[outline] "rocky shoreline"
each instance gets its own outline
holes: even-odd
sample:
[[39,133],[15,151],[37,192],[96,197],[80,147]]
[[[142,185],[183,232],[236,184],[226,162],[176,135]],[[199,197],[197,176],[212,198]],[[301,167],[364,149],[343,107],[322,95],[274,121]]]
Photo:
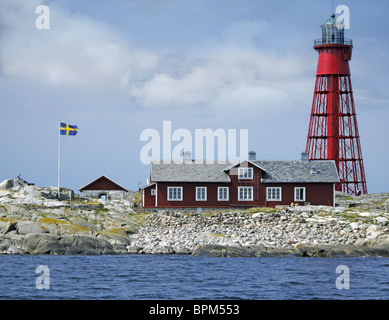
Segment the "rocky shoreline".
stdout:
[[89,255],[112,254],[183,254],[197,256],[240,257],[294,256],[309,257],[337,257],[370,256],[389,257],[389,194],[378,194],[362,196],[357,198],[337,193],[337,207],[315,206],[291,206],[272,209],[268,208],[255,208],[244,210],[193,211],[163,210],[148,212],[141,209],[133,210],[131,199],[110,201],[84,198],[80,198],[70,190],[62,190],[59,200],[56,188],[44,188],[35,186],[19,179],[3,181],[0,185],[0,254],[80,254]]

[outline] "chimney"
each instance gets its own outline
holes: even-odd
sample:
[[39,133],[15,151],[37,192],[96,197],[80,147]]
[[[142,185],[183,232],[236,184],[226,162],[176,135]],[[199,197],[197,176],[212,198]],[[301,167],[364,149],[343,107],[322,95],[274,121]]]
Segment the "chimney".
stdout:
[[192,163],[192,159],[191,152],[189,151],[185,151],[183,155],[183,162],[186,164],[190,164]]
[[321,173],[313,166],[311,166],[310,173],[310,175],[317,174]]
[[256,160],[256,152],[255,151],[251,151],[247,154],[249,155],[249,160]]
[[309,162],[308,155],[308,153],[304,152],[302,152],[301,155],[301,161],[304,162]]

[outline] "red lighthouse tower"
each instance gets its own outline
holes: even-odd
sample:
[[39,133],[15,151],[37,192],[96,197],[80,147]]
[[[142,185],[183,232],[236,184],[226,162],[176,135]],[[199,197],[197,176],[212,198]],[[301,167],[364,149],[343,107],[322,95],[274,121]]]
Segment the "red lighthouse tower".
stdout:
[[310,160],[334,160],[338,170],[340,182],[335,189],[351,194],[367,194],[367,189],[356,115],[350,76],[349,60],[351,60],[352,50],[352,39],[344,39],[344,25],[335,19],[334,13],[322,26],[322,39],[315,40],[314,48],[319,54],[316,76],[316,81],[306,147],[306,152]]

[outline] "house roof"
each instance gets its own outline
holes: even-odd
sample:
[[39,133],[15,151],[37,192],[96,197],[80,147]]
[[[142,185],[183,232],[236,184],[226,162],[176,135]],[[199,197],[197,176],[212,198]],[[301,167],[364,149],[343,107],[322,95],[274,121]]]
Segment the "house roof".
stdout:
[[302,161],[268,161],[244,160],[231,165],[227,164],[186,163],[179,164],[173,163],[165,164],[161,163],[159,164],[153,163],[151,170],[151,182],[231,182],[227,171],[238,165],[242,165],[242,162],[247,161],[258,167],[263,171],[262,182],[265,183],[335,183],[340,181],[334,161],[329,160],[301,162]]
[[265,170],[262,179],[262,183],[302,183],[300,182],[309,183],[334,183],[339,182],[339,176],[334,161],[330,160],[323,160],[319,161],[309,161],[305,162],[297,161],[253,161]]
[[237,166],[238,165],[240,165],[245,162],[251,163],[253,165],[257,167],[263,171],[267,171],[259,165],[258,161],[254,161],[246,159],[243,159],[243,160],[236,162],[233,163],[227,167],[226,167],[222,170],[227,171]]
[[145,189],[154,185],[155,185],[156,182],[152,182],[150,183],[149,183],[146,185],[139,188],[140,190]]
[[98,178],[83,187],[79,189],[79,191],[90,190],[102,190],[111,191],[116,190],[127,191],[129,191],[117,183],[103,175]]
[[212,164],[202,163],[196,163],[185,163],[179,164],[173,163],[165,164],[161,163],[159,164],[153,163],[151,171],[151,181],[158,182],[230,182],[230,178],[223,170],[229,164],[220,164],[216,163]]

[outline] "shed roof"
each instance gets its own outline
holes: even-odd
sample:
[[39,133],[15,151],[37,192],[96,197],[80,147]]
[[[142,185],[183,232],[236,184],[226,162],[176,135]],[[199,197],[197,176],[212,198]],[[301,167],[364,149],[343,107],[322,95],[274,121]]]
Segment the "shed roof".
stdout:
[[129,191],[117,183],[103,175],[98,178],[83,187],[79,189],[79,191],[90,190],[96,190],[113,191],[117,190],[124,191]]

